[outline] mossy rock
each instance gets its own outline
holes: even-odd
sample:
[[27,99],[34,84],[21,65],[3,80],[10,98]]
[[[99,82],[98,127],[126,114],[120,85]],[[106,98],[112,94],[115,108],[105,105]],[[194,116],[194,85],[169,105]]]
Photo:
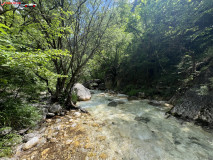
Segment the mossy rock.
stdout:
[[0,129],[0,137],[4,136],[8,134],[12,131],[12,128],[10,127],[4,127]]

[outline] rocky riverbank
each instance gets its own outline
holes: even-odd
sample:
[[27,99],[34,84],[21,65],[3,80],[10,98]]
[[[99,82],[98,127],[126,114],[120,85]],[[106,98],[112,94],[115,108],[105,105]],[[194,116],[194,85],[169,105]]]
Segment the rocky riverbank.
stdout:
[[193,78],[187,85],[182,87],[180,92],[179,92],[172,98],[170,102],[174,104],[174,106],[171,110],[170,113],[175,116],[179,118],[181,118],[187,121],[193,121],[197,124],[211,128],[213,128],[213,60],[208,60],[206,65],[203,67],[198,68],[197,73],[197,75],[193,77]]

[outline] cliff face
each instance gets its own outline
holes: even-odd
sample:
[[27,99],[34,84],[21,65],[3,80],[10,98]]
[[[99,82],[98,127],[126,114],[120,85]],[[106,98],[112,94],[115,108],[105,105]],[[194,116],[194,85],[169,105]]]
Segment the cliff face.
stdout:
[[200,74],[195,78],[194,79],[191,86],[183,92],[178,94],[180,95],[176,97],[176,101],[174,106],[170,111],[171,114],[178,117],[188,120],[192,120],[202,125],[206,125],[212,128],[213,128],[213,60],[210,60],[207,65],[203,66],[200,70]]

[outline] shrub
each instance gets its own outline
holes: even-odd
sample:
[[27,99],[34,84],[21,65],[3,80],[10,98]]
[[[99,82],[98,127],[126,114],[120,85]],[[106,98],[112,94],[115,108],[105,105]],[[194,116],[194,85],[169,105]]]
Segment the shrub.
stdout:
[[71,98],[74,104],[77,103],[78,97],[76,93],[72,93]]
[[4,157],[9,156],[12,154],[12,149],[11,147],[16,145],[22,142],[22,139],[20,135],[14,134],[9,134],[1,138],[0,139],[0,157]]
[[30,105],[21,103],[21,101],[16,99],[10,98],[0,102],[0,127],[7,126],[9,126],[15,129],[25,128],[28,127],[32,127],[36,125],[39,120],[40,122],[41,116],[41,115],[38,109]]

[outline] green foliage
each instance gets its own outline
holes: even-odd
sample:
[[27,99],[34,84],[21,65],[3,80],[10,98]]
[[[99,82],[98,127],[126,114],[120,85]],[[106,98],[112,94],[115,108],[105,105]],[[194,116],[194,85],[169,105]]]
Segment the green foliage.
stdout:
[[0,138],[0,157],[4,157],[11,156],[12,154],[12,147],[22,142],[22,139],[20,135],[15,134],[11,133],[12,134],[9,134],[5,136]]
[[71,95],[71,99],[75,105],[76,101],[77,103],[78,97],[76,93],[72,93]]
[[18,129],[22,128],[31,127],[35,126],[41,119],[41,115],[39,110],[34,107],[30,106],[26,104],[22,104],[20,100],[11,98],[12,99],[8,99],[7,97],[7,99],[0,102],[1,109],[0,114],[0,125],[1,127],[6,126],[10,126],[13,128]]

